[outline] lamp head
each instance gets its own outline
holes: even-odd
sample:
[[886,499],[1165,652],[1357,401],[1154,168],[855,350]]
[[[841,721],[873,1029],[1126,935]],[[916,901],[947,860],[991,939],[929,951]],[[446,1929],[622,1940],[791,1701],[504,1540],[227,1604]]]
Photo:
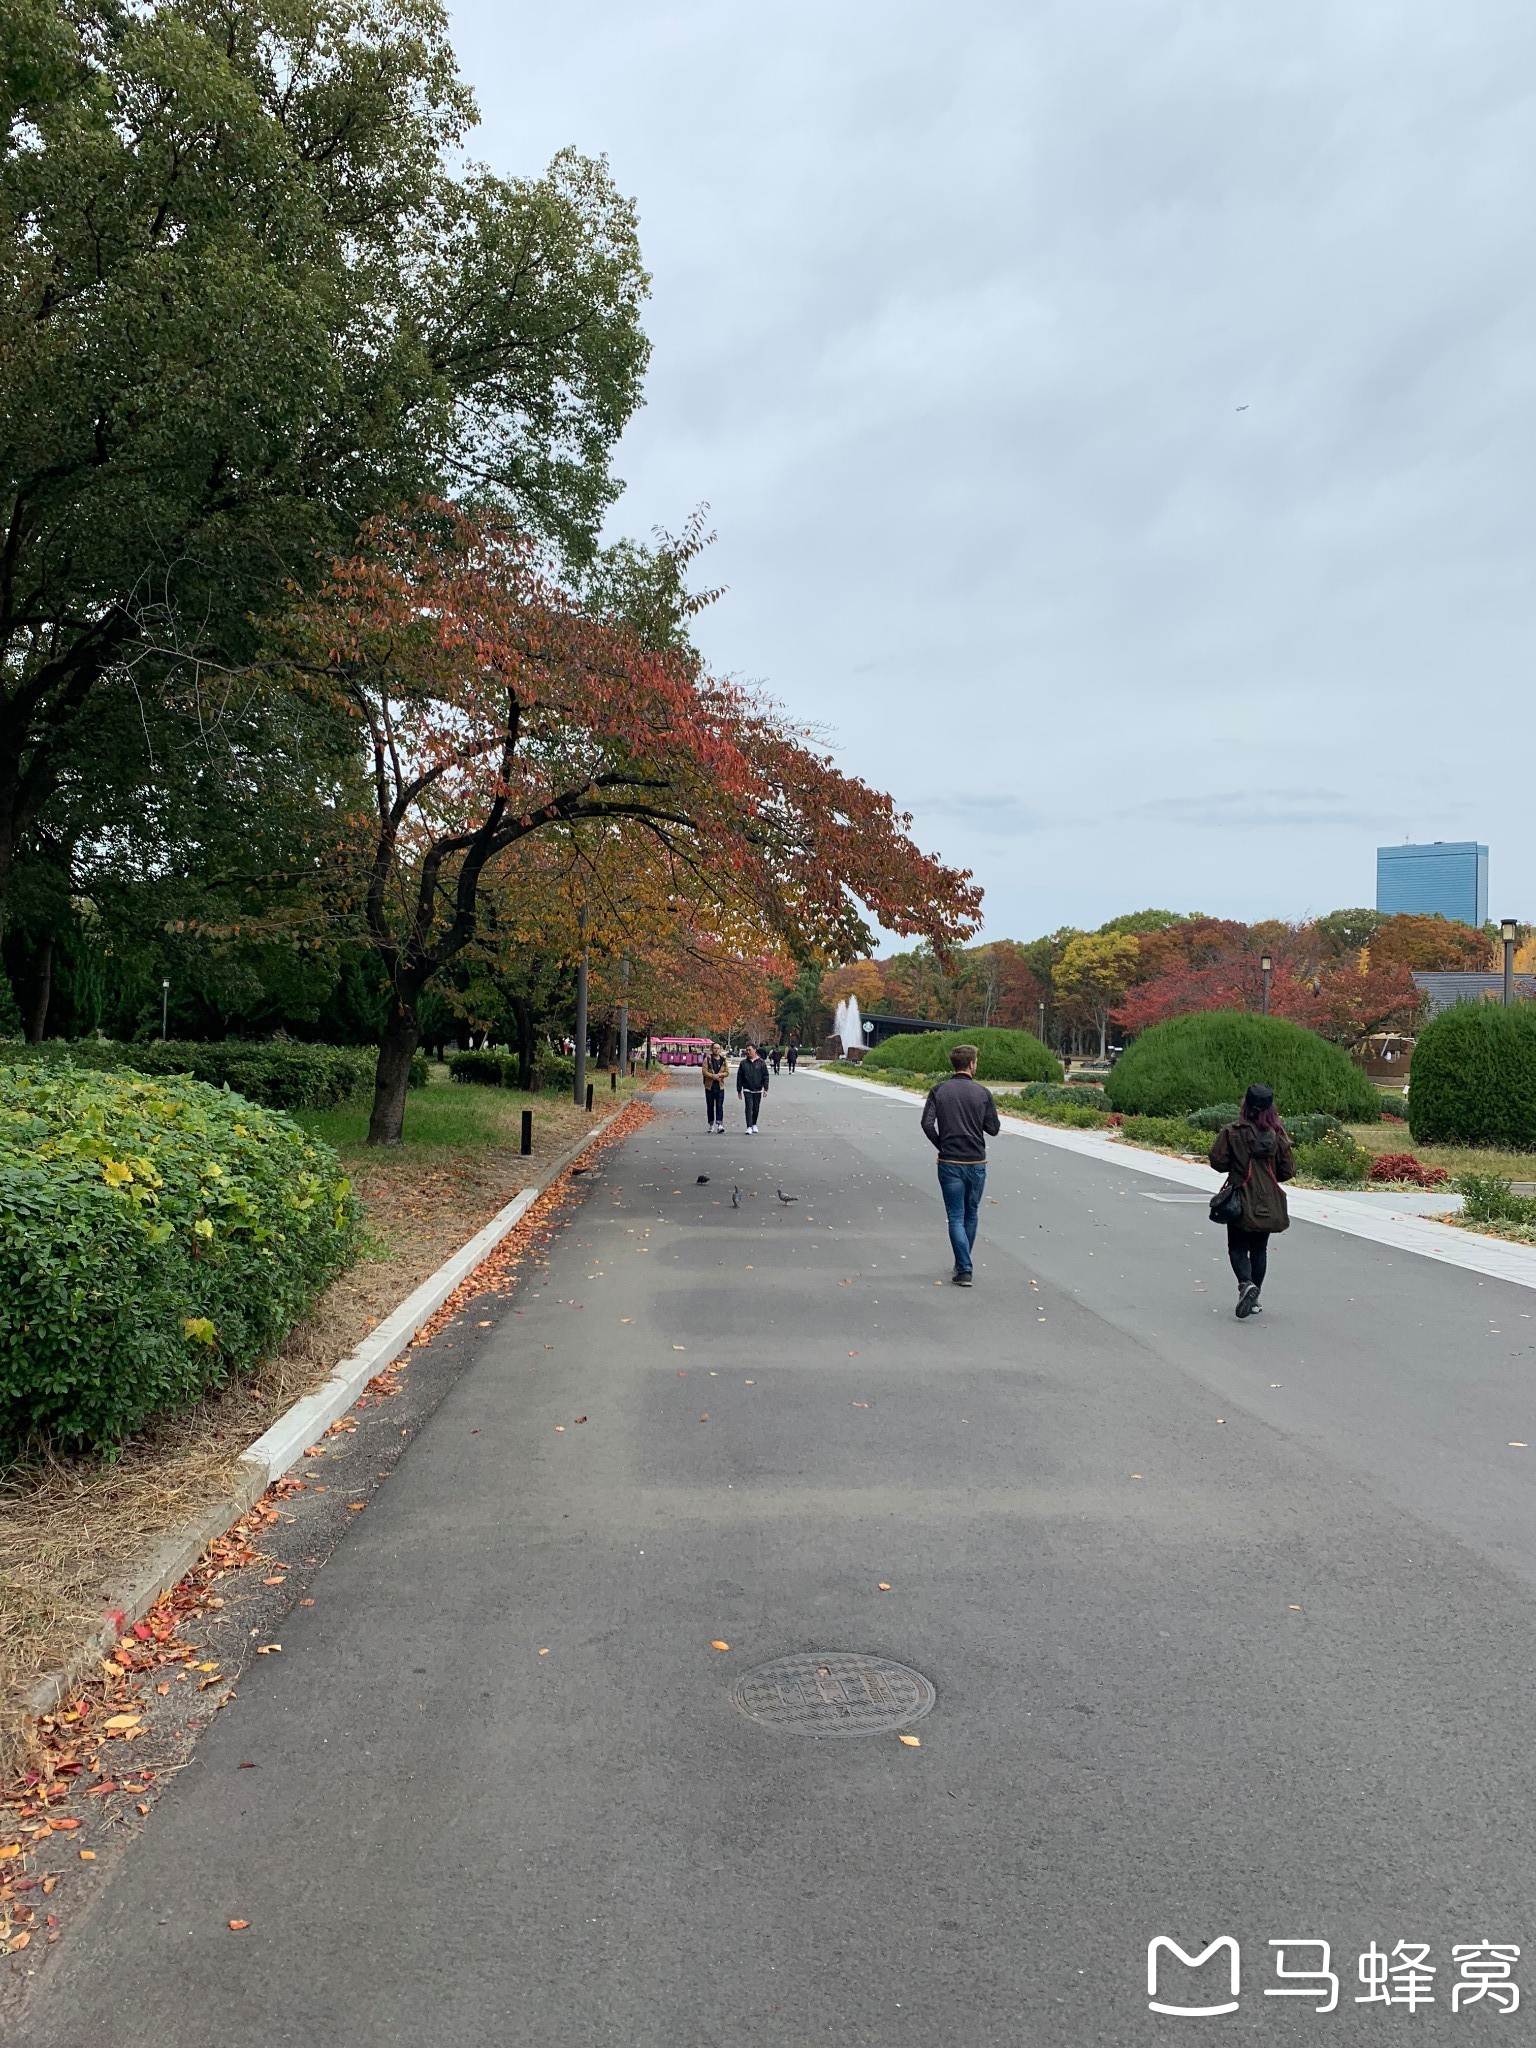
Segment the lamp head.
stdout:
[[1260,962],[1261,970],[1265,973],[1271,972],[1273,964],[1271,955],[1267,950],[1262,953]]
[[1517,920],[1507,918],[1500,921],[1500,936],[1502,941],[1506,943],[1513,943],[1517,938]]

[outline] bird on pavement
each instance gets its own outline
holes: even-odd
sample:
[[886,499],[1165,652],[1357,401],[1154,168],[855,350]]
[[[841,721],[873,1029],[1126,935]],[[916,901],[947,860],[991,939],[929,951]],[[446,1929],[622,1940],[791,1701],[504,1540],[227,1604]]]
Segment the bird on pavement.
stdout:
[[794,1196],[785,1195],[781,1189],[775,1189],[780,1202],[786,1205],[797,1202],[799,1198]]
[[711,1176],[700,1174],[696,1179],[696,1185],[703,1185],[709,1182]]
[[735,1209],[739,1209],[741,1202],[741,1193],[739,1185],[733,1185],[732,1198],[731,1206]]

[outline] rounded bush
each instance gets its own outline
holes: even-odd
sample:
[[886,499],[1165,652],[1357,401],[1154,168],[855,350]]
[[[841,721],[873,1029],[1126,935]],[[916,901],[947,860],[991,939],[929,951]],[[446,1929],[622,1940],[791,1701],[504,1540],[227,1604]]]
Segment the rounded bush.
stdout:
[[33,1440],[96,1448],[117,1441],[156,1414],[186,1406],[274,1349],[322,1286],[351,1259],[357,1234],[357,1207],[334,1154],[281,1115],[189,1078],[87,1070],[50,1062],[0,1067],[0,1449],[11,1453]]
[[1478,1003],[1456,1004],[1431,1020],[1420,1033],[1414,1051],[1408,1113],[1413,1142],[1497,1145],[1512,1149],[1536,1149],[1536,1004],[1523,1002],[1510,1007]]
[[1114,1107],[1128,1113],[1173,1117],[1240,1098],[1249,1084],[1262,1081],[1274,1089],[1277,1108],[1286,1116],[1320,1110],[1347,1121],[1377,1121],[1379,1114],[1378,1091],[1340,1048],[1288,1020],[1239,1012],[1205,1012],[1174,1018],[1150,1028],[1130,1045],[1105,1080],[1106,1094]]
[[[275,1109],[323,1109],[348,1102],[371,1089],[378,1053],[372,1046],[334,1046],[293,1041],[148,1041],[127,1043],[98,1039],[74,1041],[48,1040],[36,1045],[4,1048],[7,1064],[35,1060],[97,1070],[127,1070],[159,1075],[185,1074],[215,1086],[226,1085],[252,1102]],[[418,1052],[411,1063],[410,1086],[419,1088],[427,1083],[427,1059]]]
[[869,1052],[861,1065],[874,1070],[941,1077],[950,1073],[949,1049],[961,1044],[974,1044],[978,1049],[977,1077],[983,1081],[1045,1081],[1062,1083],[1061,1064],[1031,1032],[979,1026],[971,1030],[900,1035],[889,1038]]

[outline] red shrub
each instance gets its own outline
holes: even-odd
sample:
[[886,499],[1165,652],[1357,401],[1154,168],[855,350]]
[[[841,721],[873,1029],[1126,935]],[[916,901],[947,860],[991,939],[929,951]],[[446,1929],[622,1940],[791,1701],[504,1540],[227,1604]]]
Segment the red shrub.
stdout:
[[1388,1153],[1377,1157],[1369,1167],[1368,1178],[1371,1182],[1410,1183],[1426,1188],[1436,1187],[1446,1182],[1450,1177],[1447,1168],[1423,1165],[1412,1153]]

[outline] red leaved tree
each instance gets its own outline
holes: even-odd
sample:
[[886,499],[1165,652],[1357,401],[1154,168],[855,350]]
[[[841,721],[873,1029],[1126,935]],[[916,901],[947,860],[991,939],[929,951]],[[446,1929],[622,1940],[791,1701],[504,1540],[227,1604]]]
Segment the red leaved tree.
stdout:
[[357,724],[370,800],[353,818],[354,892],[365,932],[388,973],[393,999],[377,1067],[369,1143],[399,1141],[422,990],[476,937],[485,886],[536,835],[562,836],[577,845],[613,826],[639,829],[660,855],[685,867],[730,913],[754,919],[801,950],[842,958],[868,950],[867,911],[886,927],[947,947],[975,929],[981,896],[968,875],[921,853],[889,798],[842,772],[765,700],[709,676],[687,647],[649,645],[633,628],[585,608],[546,571],[529,544],[493,518],[434,503],[410,518],[373,523],[354,557],[335,563],[323,587],[287,623],[289,668]]

